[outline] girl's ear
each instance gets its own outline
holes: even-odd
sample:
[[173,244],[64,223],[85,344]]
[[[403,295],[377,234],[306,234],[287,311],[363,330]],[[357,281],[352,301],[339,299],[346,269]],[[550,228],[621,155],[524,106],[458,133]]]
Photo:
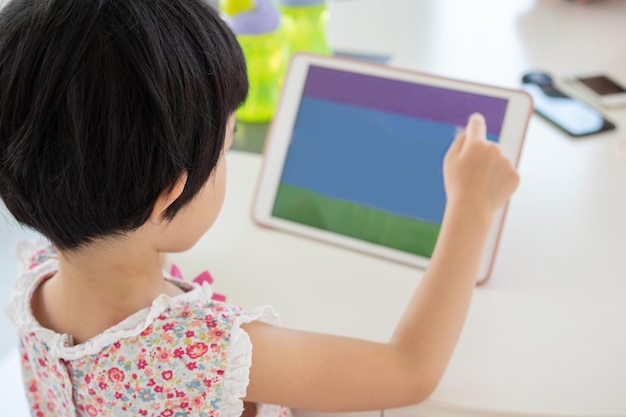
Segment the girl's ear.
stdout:
[[150,214],[149,221],[154,224],[160,225],[167,221],[165,217],[165,212],[173,202],[177,200],[183,192],[187,179],[187,174],[183,173],[178,179],[171,189],[167,189],[162,192],[157,199]]

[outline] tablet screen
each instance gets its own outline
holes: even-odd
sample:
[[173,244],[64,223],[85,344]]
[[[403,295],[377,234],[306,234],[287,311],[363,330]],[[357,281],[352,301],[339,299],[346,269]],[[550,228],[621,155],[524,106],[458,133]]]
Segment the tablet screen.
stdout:
[[508,101],[504,99],[321,67],[311,66],[308,72],[272,212],[273,216],[425,257],[431,257],[439,231],[446,201],[442,170],[443,157],[457,133],[464,127],[471,112],[480,112],[486,117],[489,140],[498,141]]

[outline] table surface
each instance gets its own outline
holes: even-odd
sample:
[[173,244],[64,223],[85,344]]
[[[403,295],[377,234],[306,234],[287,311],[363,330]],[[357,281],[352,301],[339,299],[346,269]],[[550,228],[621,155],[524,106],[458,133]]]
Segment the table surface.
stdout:
[[[605,112],[619,125],[616,131],[583,139],[569,138],[535,115],[531,120],[519,168],[522,182],[510,205],[492,278],[487,285],[477,288],[466,325],[456,351],[441,384],[425,405],[436,415],[517,415],[626,416],[626,279],[624,256],[626,243],[626,143],[626,108]],[[389,56],[392,65],[468,80],[518,88],[523,71],[545,69],[558,78],[573,73],[607,72],[626,82],[626,2],[615,0],[582,5],[556,0],[462,1],[364,0],[331,2],[329,29],[332,46],[338,50]],[[258,154],[232,150],[228,156],[228,188],[225,206],[214,228],[189,252],[171,257],[190,277],[208,267],[216,279],[216,291],[228,294],[229,300],[247,307],[272,303],[281,314],[284,326],[383,341],[387,341],[412,291],[422,276],[422,271],[276,231],[259,228],[251,222],[249,214],[261,160]],[[423,408],[413,407],[394,411],[403,415],[418,415]],[[246,149],[246,144],[236,143],[235,148]]]
[[[625,416],[626,412],[626,335],[622,321],[626,314],[626,272],[623,253],[626,246],[626,188],[622,184],[626,178],[626,108],[606,112],[619,125],[618,131],[584,139],[570,139],[536,116],[531,121],[519,168],[523,182],[511,201],[492,278],[488,284],[476,289],[468,320],[451,363],[438,389],[423,405],[384,412],[396,416]],[[607,71],[626,83],[626,2],[618,0],[599,2],[583,6],[560,0],[474,0],[356,0],[331,2],[329,29],[331,44],[337,50],[388,57],[392,65],[506,87],[518,87],[522,72],[535,69],[548,70],[558,77],[569,74]],[[421,278],[423,271],[275,231],[259,228],[251,222],[249,214],[262,156],[241,150],[228,153],[228,190],[225,205],[216,225],[190,251],[170,257],[189,278],[208,267],[216,279],[216,291],[228,294],[229,300],[247,307],[271,303],[280,312],[284,326],[383,341],[389,338],[409,296]],[[2,394],[11,395],[6,387],[17,368],[14,353],[2,364]],[[257,138],[250,142],[251,135],[238,138],[235,148],[259,151],[262,147],[262,127],[256,127]]]

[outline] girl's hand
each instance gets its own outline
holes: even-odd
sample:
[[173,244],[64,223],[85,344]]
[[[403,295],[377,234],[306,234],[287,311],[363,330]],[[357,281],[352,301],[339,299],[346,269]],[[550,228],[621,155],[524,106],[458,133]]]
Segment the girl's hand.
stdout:
[[469,119],[465,132],[458,135],[450,147],[444,159],[444,181],[449,205],[460,205],[467,209],[475,209],[490,216],[508,200],[519,184],[519,175],[511,163],[503,154],[499,146],[495,143],[486,140],[486,124],[483,115],[475,113]]

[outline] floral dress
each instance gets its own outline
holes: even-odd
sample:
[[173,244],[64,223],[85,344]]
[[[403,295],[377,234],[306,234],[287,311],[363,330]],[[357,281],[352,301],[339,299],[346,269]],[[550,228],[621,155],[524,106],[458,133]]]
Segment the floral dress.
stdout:
[[[276,323],[277,317],[269,306],[245,312],[235,306],[213,300],[211,286],[188,283],[166,277],[187,292],[173,297],[162,295],[153,301],[152,306],[136,313],[85,343],[74,345],[70,336],[41,327],[32,314],[30,300],[37,286],[56,272],[58,263],[55,251],[44,242],[22,242],[15,248],[22,265],[8,313],[18,327],[23,380],[32,415],[38,417],[94,416],[231,417],[240,416],[243,411],[243,399],[248,384],[252,345],[241,325],[255,320]],[[257,408],[259,417],[288,417],[289,409],[278,406],[259,404]]]

